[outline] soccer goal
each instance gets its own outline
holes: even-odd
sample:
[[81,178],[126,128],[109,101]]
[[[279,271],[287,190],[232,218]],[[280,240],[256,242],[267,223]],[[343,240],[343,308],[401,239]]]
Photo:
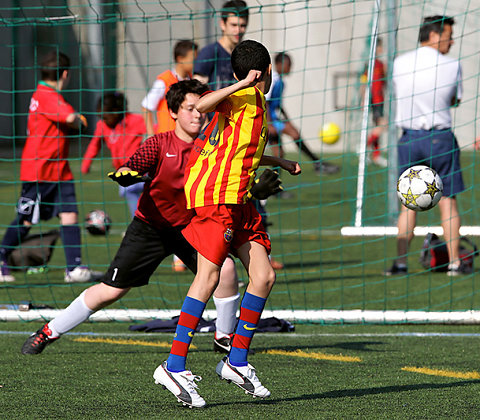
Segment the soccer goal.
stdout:
[[[449,55],[462,63],[464,93],[460,107],[452,109],[455,133],[462,149],[462,168],[467,190],[457,197],[462,220],[462,235],[480,236],[478,157],[473,148],[478,126],[480,0],[464,2],[439,0],[284,1],[246,0],[250,12],[245,38],[261,41],[274,57],[284,51],[291,57],[291,73],[282,75],[285,86],[281,103],[290,123],[301,133],[301,140],[315,154],[312,162],[286,133],[280,138],[287,158],[300,161],[303,173],[295,178],[281,171],[285,194],[269,199],[266,206],[274,260],[283,264],[263,315],[304,322],[333,323],[479,323],[480,299],[476,272],[454,278],[424,268],[417,262],[422,240],[414,239],[409,256],[409,275],[387,278],[381,273],[391,265],[396,253],[395,226],[399,203],[396,194],[396,145],[398,133],[393,122],[394,113],[391,86],[393,58],[416,47],[420,22],[423,16],[446,15],[454,17],[454,42]],[[114,257],[131,218],[127,202],[107,175],[113,168],[108,148],[103,142],[87,173],[82,173],[82,163],[99,117],[96,104],[105,93],[122,92],[127,99],[129,112],[143,115],[142,100],[162,71],[175,67],[173,48],[178,40],[194,40],[200,48],[220,38],[222,0],[194,0],[180,1],[124,0],[118,3],[87,0],[44,0],[39,4],[7,0],[0,11],[0,30],[4,40],[0,48],[0,85],[5,99],[0,102],[0,232],[2,236],[15,216],[15,207],[21,194],[20,163],[27,130],[27,118],[32,94],[40,80],[40,58],[53,48],[69,55],[72,69],[68,86],[63,92],[65,99],[88,119],[88,130],[70,134],[69,162],[73,172],[82,236],[82,263],[97,271],[104,272]],[[92,283],[64,283],[65,249],[60,239],[49,248],[51,259],[34,266],[26,263],[13,267],[14,282],[0,283],[0,321],[33,321],[52,318]],[[118,302],[91,316],[92,321],[133,322],[177,316],[194,274],[172,270],[170,258],[161,264],[146,286],[133,289]],[[384,109],[387,126],[380,137],[380,153],[387,163],[385,167],[371,162],[367,144],[372,125],[369,98],[376,56],[385,63],[386,91]],[[84,219],[93,210],[103,210],[111,219],[109,234],[92,236],[85,228]],[[438,208],[421,214],[415,234],[440,233]],[[341,127],[341,139],[333,145],[321,142],[318,135],[320,128],[331,121]],[[60,226],[57,218],[35,224],[30,233],[44,235]],[[248,275],[237,261],[242,294],[248,282]],[[334,174],[318,165],[320,161],[338,168]],[[205,317],[216,318],[213,304],[208,304]],[[378,39],[382,39],[383,53],[377,54]],[[28,254],[30,247],[22,246],[18,252]]]

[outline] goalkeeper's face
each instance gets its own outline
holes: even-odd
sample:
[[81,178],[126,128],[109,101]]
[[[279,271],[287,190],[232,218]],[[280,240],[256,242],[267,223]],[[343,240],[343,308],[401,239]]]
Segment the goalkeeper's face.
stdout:
[[175,131],[178,136],[183,139],[187,139],[189,136],[192,140],[195,140],[204,124],[206,115],[198,112],[195,106],[201,96],[191,93],[187,93],[184,100],[176,113],[170,111],[171,115],[176,121],[176,126]]

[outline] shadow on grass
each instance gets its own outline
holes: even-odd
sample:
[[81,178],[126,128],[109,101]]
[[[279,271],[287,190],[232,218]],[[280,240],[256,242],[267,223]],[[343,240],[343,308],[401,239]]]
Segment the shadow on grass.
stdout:
[[312,267],[331,266],[339,266],[353,264],[359,264],[363,261],[359,260],[344,260],[342,261],[325,261],[317,262],[313,261],[309,262],[303,262],[285,263],[284,265],[285,269],[300,268]]
[[[480,380],[472,380],[470,381],[462,381],[458,382],[437,384],[433,383],[428,383],[405,385],[378,387],[338,390],[330,391],[323,393],[306,394],[299,396],[288,398],[271,398],[263,400],[247,401],[243,401],[235,402],[235,405],[242,405],[246,404],[251,405],[252,403],[264,405],[275,404],[282,402],[304,401],[311,400],[317,400],[329,398],[361,397],[369,395],[375,395],[431,389],[446,389],[467,386],[480,383]],[[227,402],[208,404],[207,408],[233,404],[231,402]]]
[[[307,349],[325,349],[332,348],[346,350],[351,350],[367,352],[383,352],[387,350],[380,350],[367,348],[367,346],[382,345],[386,343],[375,341],[359,341],[357,342],[343,342],[327,345],[307,345],[303,346],[299,345],[291,346],[277,346],[273,347],[265,348],[265,351],[272,350],[278,350],[291,351]],[[256,351],[260,351],[259,349]]]

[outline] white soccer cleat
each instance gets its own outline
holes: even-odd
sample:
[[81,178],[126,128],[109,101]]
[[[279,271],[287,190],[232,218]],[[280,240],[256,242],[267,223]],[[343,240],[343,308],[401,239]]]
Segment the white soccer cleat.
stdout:
[[10,282],[14,282],[15,280],[14,276],[10,274],[4,274],[0,272],[0,283],[5,282],[5,283]]
[[227,380],[227,382],[232,382],[244,390],[246,394],[250,394],[256,397],[265,398],[270,396],[270,391],[261,384],[255,373],[255,369],[249,363],[247,366],[239,367],[231,365],[227,356],[225,356],[217,365],[216,372],[221,379]]
[[102,273],[90,270],[88,267],[82,266],[76,266],[73,270],[69,271],[65,271],[65,275],[64,279],[66,283],[81,283],[85,282],[94,281],[98,279],[102,274]]
[[9,269],[3,261],[0,261],[0,283],[5,282],[11,282],[15,281],[15,279],[13,275],[12,276]]
[[196,389],[198,388],[196,383],[202,379],[200,376],[195,375],[190,371],[186,370],[179,372],[170,372],[167,368],[167,361],[158,366],[153,375],[156,384],[160,384],[171,392],[177,397],[178,401],[183,403],[183,405],[187,405],[191,408],[196,407],[200,408],[205,406],[205,401],[198,393]]

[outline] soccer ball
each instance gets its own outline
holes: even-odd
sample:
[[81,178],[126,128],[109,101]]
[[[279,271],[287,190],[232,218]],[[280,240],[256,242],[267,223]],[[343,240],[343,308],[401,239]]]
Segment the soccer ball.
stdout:
[[333,144],[337,142],[340,138],[341,132],[340,127],[336,124],[332,122],[328,122],[330,123],[325,123],[318,133],[318,135],[321,141],[327,144]]
[[106,235],[110,228],[112,222],[109,216],[102,210],[97,209],[88,213],[88,214],[85,220],[85,227],[88,232],[93,235]]
[[442,196],[443,192],[443,184],[439,175],[430,167],[422,165],[417,165],[409,168],[402,173],[399,178],[397,184],[397,194],[402,204],[408,208],[417,211],[425,211],[434,207],[438,202]]

